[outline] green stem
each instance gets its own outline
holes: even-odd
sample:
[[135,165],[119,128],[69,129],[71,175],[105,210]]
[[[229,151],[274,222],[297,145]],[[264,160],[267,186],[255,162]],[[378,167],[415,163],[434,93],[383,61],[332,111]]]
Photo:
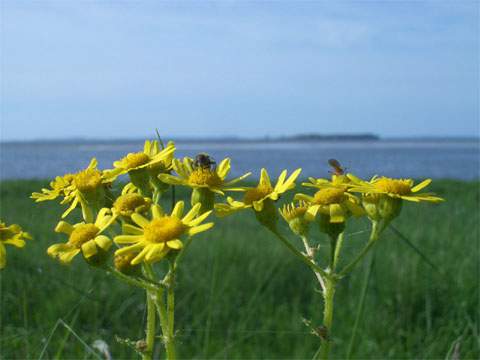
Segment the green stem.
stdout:
[[334,253],[333,262],[333,267],[332,269],[334,270],[338,264],[340,253],[343,244],[344,236],[344,232],[340,233],[336,241],[336,245]]
[[270,231],[277,236],[286,247],[298,258],[308,266],[315,272],[317,272],[323,276],[324,278],[329,279],[332,277],[324,271],[321,267],[314,263],[307,257],[299,251],[285,238],[280,234],[277,230],[269,228]]
[[142,356],[142,360],[151,360],[153,356],[154,345],[155,339],[155,329],[156,325],[155,306],[153,298],[152,299],[153,294],[148,290],[146,290],[147,306],[147,316],[146,339],[146,349]]
[[323,325],[327,331],[327,335],[322,344],[320,352],[320,359],[327,360],[329,356],[331,341],[331,330],[333,322],[334,295],[335,291],[335,281],[327,278],[326,282],[326,286],[324,294],[324,308]]
[[111,266],[108,270],[108,271],[120,280],[132,286],[139,287],[146,290],[150,290],[154,291],[158,288],[156,286],[137,280],[129,276],[124,274],[112,267]]
[[357,263],[361,261],[372,247],[377,241],[378,240],[381,229],[379,226],[378,222],[372,222],[372,228],[369,240],[365,246],[353,261],[350,262],[338,275],[343,276],[349,273],[357,264]]
[[169,359],[175,359],[175,353],[176,353],[175,349],[174,328],[174,312],[175,302],[174,298],[175,276],[174,264],[172,263],[170,264],[169,279],[169,284],[167,292],[167,304],[168,314],[167,318],[168,326],[167,354],[170,353]]
[[[315,253],[315,252],[314,248],[311,247],[306,236],[301,236],[307,255],[314,261]],[[319,282],[323,292],[324,290],[325,292],[325,284],[321,274],[319,272],[315,271],[314,270],[315,275],[317,278],[318,282]]]

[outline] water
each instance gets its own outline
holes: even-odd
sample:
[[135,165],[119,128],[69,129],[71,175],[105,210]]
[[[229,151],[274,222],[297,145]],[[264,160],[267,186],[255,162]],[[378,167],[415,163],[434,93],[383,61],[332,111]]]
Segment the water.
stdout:
[[[232,160],[231,176],[237,176],[251,170],[257,176],[262,167],[266,168],[275,178],[282,169],[293,170],[298,167],[303,168],[302,176],[329,177],[328,158],[337,158],[349,171],[366,178],[377,174],[395,177],[428,178],[448,178],[470,180],[479,178],[479,143],[475,141],[381,141],[368,142],[277,143],[276,143],[221,143],[177,142],[177,157],[189,156],[193,157],[200,152],[207,152],[218,162],[228,155]],[[95,156],[98,160],[100,168],[111,168],[113,161],[119,159],[129,152],[137,152],[143,147],[142,142],[130,142],[115,143],[4,143],[0,145],[0,179],[52,178],[57,175],[80,170],[88,165],[90,159]]]

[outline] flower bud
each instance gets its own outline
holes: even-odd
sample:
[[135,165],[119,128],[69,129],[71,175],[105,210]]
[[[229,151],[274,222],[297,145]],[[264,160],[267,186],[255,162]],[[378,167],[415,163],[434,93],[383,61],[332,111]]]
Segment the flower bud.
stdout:
[[207,188],[194,188],[191,197],[191,205],[193,206],[200,202],[201,206],[199,214],[202,214],[213,209],[214,208],[214,204],[215,194]]
[[117,270],[126,275],[140,275],[141,273],[141,265],[139,264],[135,265],[131,265],[131,261],[138,255],[135,253],[126,253],[128,254],[120,255],[115,255],[114,260],[114,266]]

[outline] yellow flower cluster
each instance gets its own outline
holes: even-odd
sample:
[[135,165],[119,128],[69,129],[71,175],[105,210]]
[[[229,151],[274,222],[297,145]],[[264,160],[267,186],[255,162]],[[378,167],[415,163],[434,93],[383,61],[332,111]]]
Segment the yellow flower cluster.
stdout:
[[[92,160],[86,169],[59,177],[50,183],[50,188],[31,195],[37,202],[62,198],[61,204],[71,204],[61,217],[66,218],[77,206],[82,210],[83,222],[72,225],[61,220],[54,231],[68,235],[67,242],[53,245],[48,248],[48,254],[67,264],[80,252],[86,261],[92,264],[102,263],[107,256],[113,242],[117,244],[115,256],[124,262],[127,256],[131,265],[156,262],[171,252],[178,252],[184,247],[182,239],[210,229],[214,223],[201,224],[214,210],[217,216],[222,217],[247,209],[252,209],[260,223],[273,231],[277,231],[278,212],[295,234],[305,237],[312,222],[317,222],[321,231],[335,238],[344,230],[346,221],[351,217],[368,216],[372,221],[383,222],[384,227],[399,214],[403,201],[419,202],[423,201],[438,202],[443,200],[430,193],[420,193],[430,182],[429,178],[416,186],[411,179],[393,179],[385,177],[374,177],[368,182],[350,174],[345,174],[337,162],[333,162],[335,172],[330,179],[311,178],[301,185],[316,190],[311,194],[298,193],[293,196],[294,201],[278,209],[275,204],[282,195],[295,187],[295,183],[302,170],[297,168],[289,177],[286,169],[281,172],[276,182],[272,182],[266,169],[261,169],[259,182],[255,187],[236,186],[252,173],[248,173],[233,179],[227,179],[231,166],[230,158],[223,159],[218,165],[206,154],[199,154],[195,159],[186,157],[182,159],[174,158],[175,144],[171,141],[165,147],[158,141],[145,141],[143,151],[130,153],[113,163],[113,169],[98,170],[96,158]],[[160,204],[161,197],[172,185],[191,188],[191,208],[183,218],[184,201],[173,203],[171,213],[167,214]],[[115,195],[113,185],[125,173],[130,179],[119,194]],[[241,198],[226,197],[226,202],[217,202],[217,198],[225,196],[225,192],[242,192]]]

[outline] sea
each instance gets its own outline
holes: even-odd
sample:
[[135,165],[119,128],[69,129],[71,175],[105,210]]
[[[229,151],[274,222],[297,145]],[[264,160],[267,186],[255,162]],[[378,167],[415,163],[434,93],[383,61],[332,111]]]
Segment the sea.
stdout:
[[[369,178],[374,175],[382,175],[391,177],[475,180],[479,179],[480,159],[480,142],[475,140],[397,140],[351,141],[285,142],[258,141],[246,142],[228,141],[216,142],[194,141],[177,141],[176,157],[194,157],[199,153],[208,153],[218,164],[225,156],[232,159],[231,177],[238,176],[250,170],[256,178],[262,167],[267,169],[271,177],[275,177],[284,169],[291,171],[302,167],[302,177],[328,177],[331,170],[327,161],[332,158],[337,159],[347,171],[364,178]],[[115,141],[72,141],[57,142],[8,142],[0,143],[0,180],[15,179],[50,179],[56,176],[81,170],[87,166],[91,158],[96,157],[102,169],[112,168],[112,163],[130,152],[139,152],[143,147],[142,141],[123,140]]]

